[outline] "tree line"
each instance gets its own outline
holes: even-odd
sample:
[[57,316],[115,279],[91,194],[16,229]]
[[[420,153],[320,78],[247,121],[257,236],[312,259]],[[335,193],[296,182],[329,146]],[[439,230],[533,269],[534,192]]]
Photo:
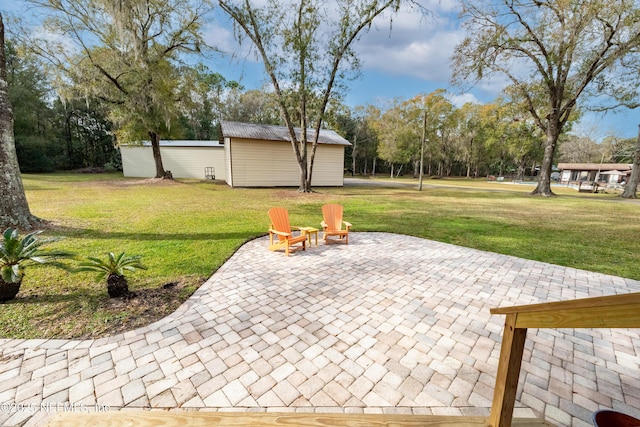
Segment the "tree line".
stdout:
[[[437,177],[456,176],[471,178],[506,175],[517,181],[536,179],[544,155],[545,135],[533,122],[526,110],[506,97],[509,91],[505,91],[505,96],[484,104],[467,103],[458,107],[450,100],[454,97],[443,88],[428,94],[420,94],[408,100],[396,99],[384,107],[374,106],[356,107],[347,118],[338,119],[332,126],[342,129],[354,146],[346,161],[347,167],[361,174],[378,174],[419,176],[421,164],[423,174]],[[559,137],[559,148],[552,159],[555,166],[558,162],[579,163],[633,163],[637,139],[610,135],[599,141],[590,135],[572,133],[574,123],[579,119],[581,113],[577,109]]]

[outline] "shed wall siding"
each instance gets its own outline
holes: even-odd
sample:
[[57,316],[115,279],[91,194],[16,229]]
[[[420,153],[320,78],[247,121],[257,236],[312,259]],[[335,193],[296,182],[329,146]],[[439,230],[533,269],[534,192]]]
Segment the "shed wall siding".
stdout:
[[[231,151],[232,175],[232,186],[238,187],[300,186],[300,174],[297,162],[290,143],[239,139],[231,138],[227,149]],[[317,147],[312,183],[313,186],[343,186],[343,178],[344,146],[322,144]]]
[[[224,147],[161,147],[161,152],[164,169],[170,171],[175,178],[186,178],[205,179],[204,173],[205,167],[215,167],[216,179],[225,179]],[[151,147],[139,147],[123,146],[121,148],[123,167],[123,176],[128,177],[155,177],[155,165]]]
[[143,177],[147,178],[155,176],[155,164],[152,156],[152,151],[150,147],[138,147],[122,146],[120,147],[122,159],[123,175],[126,177]]
[[344,146],[326,145],[318,145],[315,158],[312,179],[312,186],[344,186]]

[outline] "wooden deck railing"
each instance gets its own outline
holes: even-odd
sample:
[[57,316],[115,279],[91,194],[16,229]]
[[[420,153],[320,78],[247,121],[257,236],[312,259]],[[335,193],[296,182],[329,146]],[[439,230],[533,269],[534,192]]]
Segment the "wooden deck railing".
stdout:
[[527,328],[640,328],[640,293],[627,294],[539,304],[497,308],[491,309],[491,313],[506,315],[495,387],[489,425],[495,427],[510,427],[511,423],[524,347]]

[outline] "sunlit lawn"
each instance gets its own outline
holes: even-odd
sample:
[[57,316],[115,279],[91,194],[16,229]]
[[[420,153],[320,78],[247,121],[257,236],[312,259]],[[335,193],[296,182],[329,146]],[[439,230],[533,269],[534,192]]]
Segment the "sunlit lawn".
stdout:
[[[197,286],[196,282],[208,277],[246,241],[265,234],[269,224],[267,210],[274,205],[289,208],[292,224],[319,226],[322,203],[336,202],[344,205],[347,219],[354,224],[354,231],[381,231],[407,234],[479,249],[636,279],[640,279],[640,255],[637,240],[640,229],[640,204],[606,194],[585,194],[564,188],[553,188],[561,197],[541,198],[528,196],[532,186],[469,180],[425,180],[423,191],[416,191],[416,185],[399,188],[367,186],[316,189],[316,193],[304,195],[293,189],[231,189],[226,184],[191,180],[172,183],[151,183],[147,180],[126,179],[119,175],[52,174],[48,175],[25,175],[23,179],[32,212],[54,225],[46,234],[62,237],[56,246],[83,256],[102,256],[110,251],[141,255],[148,270],[135,272],[129,276],[131,290],[156,287],[181,279],[194,282],[181,291],[185,299]],[[96,283],[91,273],[72,274],[50,268],[34,267],[29,269],[17,299],[0,307],[0,337],[33,338],[94,336],[109,330],[109,323],[132,314],[125,308],[115,313],[100,309],[107,299],[105,283]]]

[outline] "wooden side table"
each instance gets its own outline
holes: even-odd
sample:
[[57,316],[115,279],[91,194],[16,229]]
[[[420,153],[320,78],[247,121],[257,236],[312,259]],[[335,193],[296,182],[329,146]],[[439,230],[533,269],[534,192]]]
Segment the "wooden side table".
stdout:
[[319,229],[311,227],[298,227],[301,232],[301,234],[307,236],[309,244],[310,247],[311,245],[311,236],[314,235],[315,237],[315,243],[317,247],[318,245],[318,233]]

